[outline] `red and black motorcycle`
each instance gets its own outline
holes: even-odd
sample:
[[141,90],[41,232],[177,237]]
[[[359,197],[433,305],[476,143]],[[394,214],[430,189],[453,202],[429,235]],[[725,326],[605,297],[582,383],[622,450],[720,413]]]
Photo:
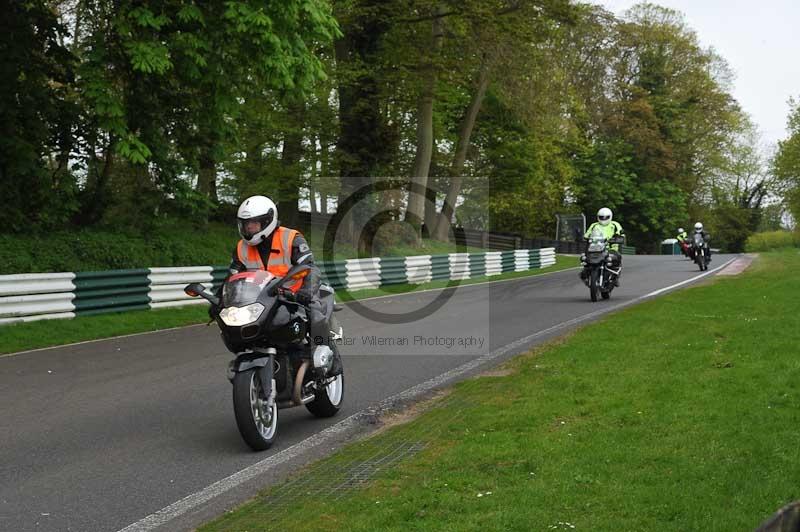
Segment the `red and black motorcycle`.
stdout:
[[[233,403],[236,422],[242,437],[253,450],[260,451],[270,447],[277,436],[278,409],[304,405],[316,417],[332,417],[340,410],[344,396],[344,379],[342,370],[333,371],[334,359],[339,358],[337,342],[331,341],[330,346],[316,345],[311,341],[306,307],[294,300],[294,294],[283,286],[301,279],[310,271],[307,265],[294,266],[283,279],[265,271],[244,272],[230,276],[223,285],[221,300],[198,282],[187,285],[184,292],[193,297],[200,296],[222,309],[216,318],[224,344],[236,357],[229,364],[228,377],[233,386]],[[342,331],[332,314],[334,310],[333,288],[323,285],[320,289],[321,299],[332,330],[332,340],[342,338]]]

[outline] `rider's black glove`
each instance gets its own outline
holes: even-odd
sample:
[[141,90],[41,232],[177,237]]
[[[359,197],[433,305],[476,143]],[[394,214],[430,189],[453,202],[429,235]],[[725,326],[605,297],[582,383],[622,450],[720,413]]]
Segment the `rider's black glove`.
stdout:
[[287,289],[281,288],[278,291],[279,296],[283,299],[290,302],[296,302],[296,298],[294,293]]
[[295,300],[303,305],[308,305],[313,299],[313,294],[307,292],[300,290],[302,291],[297,292]]

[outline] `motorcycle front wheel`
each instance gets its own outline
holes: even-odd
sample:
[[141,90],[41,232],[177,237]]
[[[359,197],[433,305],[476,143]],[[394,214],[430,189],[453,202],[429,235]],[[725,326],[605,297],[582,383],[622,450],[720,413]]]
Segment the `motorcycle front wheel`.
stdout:
[[705,256],[702,250],[701,250],[697,252],[698,257],[697,258],[697,263],[700,269],[700,271],[705,271],[706,267],[705,262]]
[[613,275],[609,270],[603,269],[600,280],[600,286],[601,284],[600,292],[602,299],[606,300],[610,298],[610,293],[613,288]]
[[590,297],[592,302],[596,302],[598,298],[599,284],[600,280],[599,269],[597,268],[591,268],[589,288],[590,290]]
[[233,382],[233,400],[235,419],[242,438],[254,451],[260,451],[268,449],[276,439],[277,434],[278,412],[277,405],[274,401],[270,409],[267,401],[262,398],[262,385],[256,368],[235,374]]

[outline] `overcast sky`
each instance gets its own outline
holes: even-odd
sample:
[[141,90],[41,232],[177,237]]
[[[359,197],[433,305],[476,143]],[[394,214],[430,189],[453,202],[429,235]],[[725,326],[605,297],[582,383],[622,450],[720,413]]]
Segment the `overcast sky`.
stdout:
[[[787,101],[790,96],[800,97],[800,33],[797,28],[800,21],[800,0],[660,0],[653,3],[680,11],[685,15],[687,23],[697,34],[703,47],[712,47],[728,62],[735,74],[733,95],[758,126],[766,142],[774,143],[787,135],[785,127],[789,109]],[[618,15],[639,2],[628,0],[593,0]]]

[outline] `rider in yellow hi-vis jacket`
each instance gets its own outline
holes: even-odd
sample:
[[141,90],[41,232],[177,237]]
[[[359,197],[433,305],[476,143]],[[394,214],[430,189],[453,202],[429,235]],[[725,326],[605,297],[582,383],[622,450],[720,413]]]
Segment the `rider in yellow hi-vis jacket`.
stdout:
[[[608,208],[604,207],[598,210],[597,217],[597,221],[590,225],[583,237],[588,240],[590,236],[595,230],[599,230],[608,241],[615,237],[625,237],[623,227],[618,222],[613,220],[613,212]],[[619,244],[613,243],[609,245],[609,252],[613,258],[612,267],[618,269],[621,267],[622,259],[619,249]],[[587,277],[588,270],[584,268],[580,274],[580,278],[584,281]],[[615,286],[619,286],[619,276],[615,276],[614,281]]]

